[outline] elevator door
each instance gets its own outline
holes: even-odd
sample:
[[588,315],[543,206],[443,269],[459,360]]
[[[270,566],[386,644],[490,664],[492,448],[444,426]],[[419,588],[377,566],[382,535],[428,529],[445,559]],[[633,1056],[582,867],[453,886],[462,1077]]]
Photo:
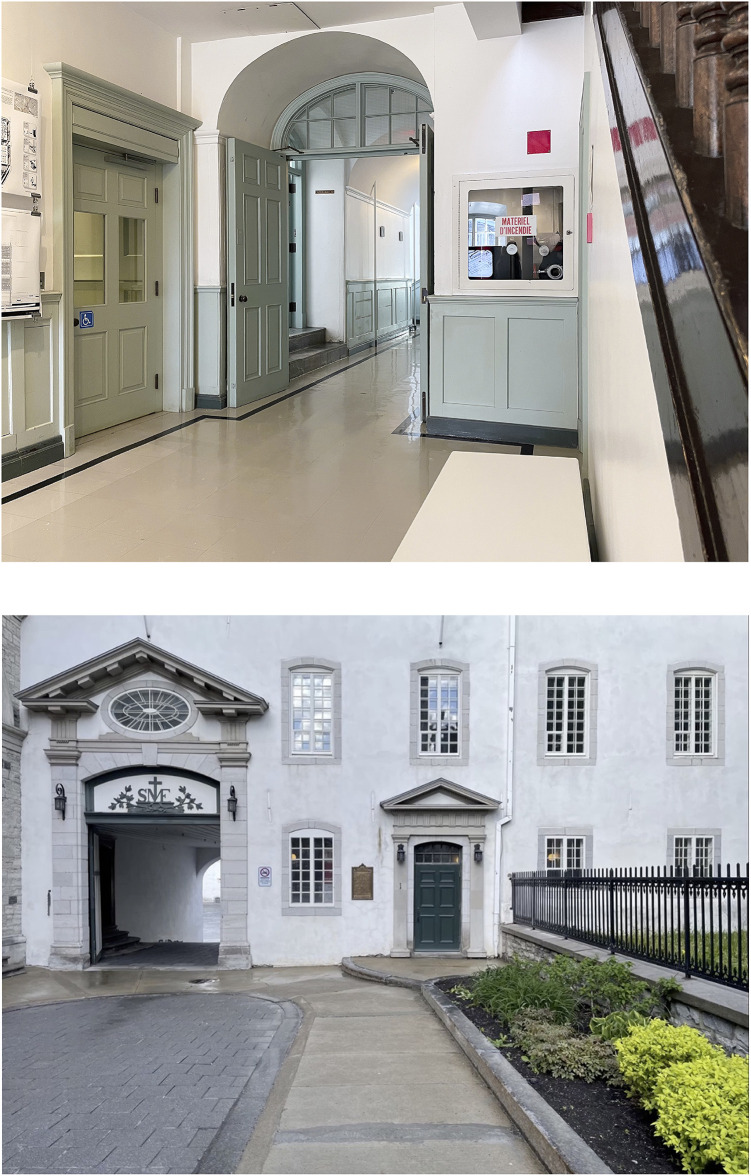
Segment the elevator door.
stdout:
[[74,390],[76,435],[86,435],[162,409],[162,265],[161,210],[157,194],[161,179],[161,164],[145,160],[133,160],[77,145],[73,157],[74,210],[73,237]]

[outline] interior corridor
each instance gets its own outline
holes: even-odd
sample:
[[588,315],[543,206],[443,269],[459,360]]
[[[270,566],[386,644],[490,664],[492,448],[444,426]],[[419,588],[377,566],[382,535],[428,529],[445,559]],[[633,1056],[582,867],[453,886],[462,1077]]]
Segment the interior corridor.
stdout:
[[[457,451],[520,453],[520,447],[420,437],[419,341],[409,337],[295,379],[286,391],[246,408],[221,412],[159,413],[83,438],[74,456],[6,483],[3,496],[3,559],[7,561],[390,561],[450,453]],[[576,458],[574,451],[534,446],[534,453]]]

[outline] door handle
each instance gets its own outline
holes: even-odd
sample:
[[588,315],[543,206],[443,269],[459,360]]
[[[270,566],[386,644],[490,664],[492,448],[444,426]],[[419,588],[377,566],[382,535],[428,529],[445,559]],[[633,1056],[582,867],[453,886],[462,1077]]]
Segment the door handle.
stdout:
[[73,325],[78,328],[80,321],[78,317],[77,317],[73,319]]
[[242,303],[246,303],[247,301],[247,296],[243,295],[239,295],[238,298],[238,302]]

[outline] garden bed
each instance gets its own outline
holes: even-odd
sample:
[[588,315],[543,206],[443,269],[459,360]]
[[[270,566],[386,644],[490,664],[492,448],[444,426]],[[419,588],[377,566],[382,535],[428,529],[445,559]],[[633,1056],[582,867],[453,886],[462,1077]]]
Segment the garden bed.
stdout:
[[[512,1047],[501,1049],[502,1054],[550,1106],[560,1115],[615,1173],[680,1173],[682,1169],[678,1155],[655,1137],[651,1124],[653,1117],[645,1112],[619,1088],[610,1086],[601,1079],[588,1083],[578,1079],[557,1078],[547,1074],[534,1072],[522,1059],[521,1051]],[[446,993],[467,1018],[489,1039],[497,1039],[505,1032],[502,1024],[482,1009],[474,1006],[450,991],[458,981],[454,980],[436,981],[436,986]]]

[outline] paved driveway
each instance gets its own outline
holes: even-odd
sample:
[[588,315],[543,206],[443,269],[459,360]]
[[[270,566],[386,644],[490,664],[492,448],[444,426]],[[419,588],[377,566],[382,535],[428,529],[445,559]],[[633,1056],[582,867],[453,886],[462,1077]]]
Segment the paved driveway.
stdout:
[[300,1012],[290,1002],[274,1003],[251,995],[191,994],[94,998],[8,1012],[4,1015],[3,1164],[5,1173],[190,1173],[199,1170],[233,1172],[300,1022]]

